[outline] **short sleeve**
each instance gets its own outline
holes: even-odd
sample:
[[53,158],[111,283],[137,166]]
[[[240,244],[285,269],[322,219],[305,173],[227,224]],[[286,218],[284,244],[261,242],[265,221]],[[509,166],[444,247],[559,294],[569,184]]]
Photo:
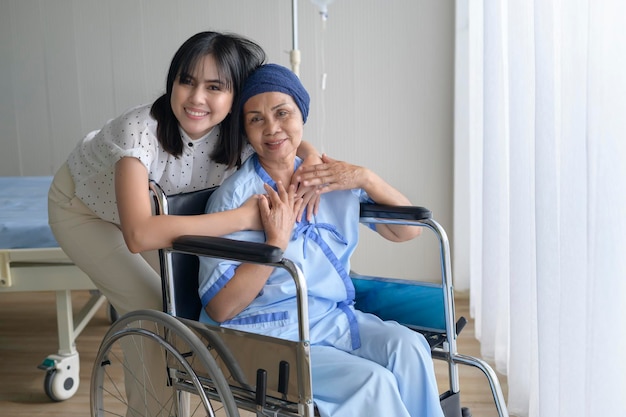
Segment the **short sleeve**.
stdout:
[[106,124],[98,134],[102,136],[93,142],[95,149],[92,149],[92,153],[100,155],[103,161],[103,165],[107,166],[115,165],[122,157],[134,157],[140,160],[148,171],[157,156],[158,141],[156,139],[156,122],[149,114],[149,107],[141,107],[129,111]]
[[[262,183],[252,171],[253,164],[248,161],[242,168],[224,182],[209,198],[205,211],[207,213],[213,213],[231,210],[240,207],[251,196],[259,192],[262,188]],[[200,257],[199,276],[199,295],[204,307],[215,296],[232,277],[239,262],[205,257]],[[224,236],[231,239],[243,241],[265,243],[265,237],[262,231],[241,231]]]
[[[358,198],[360,204],[375,204],[375,201],[371,199],[367,193],[362,189],[354,189],[352,190],[353,194]],[[374,231],[376,231],[376,224],[374,223],[368,223],[366,226],[370,229]]]
[[151,165],[158,157],[158,141],[156,137],[156,122],[150,115],[150,104],[131,109],[120,116],[107,122],[101,130],[92,132],[85,136],[69,156],[67,163],[75,183],[77,197],[91,209],[98,216],[108,221],[119,223],[114,187],[115,165],[122,157],[134,157],[141,161],[149,173]]

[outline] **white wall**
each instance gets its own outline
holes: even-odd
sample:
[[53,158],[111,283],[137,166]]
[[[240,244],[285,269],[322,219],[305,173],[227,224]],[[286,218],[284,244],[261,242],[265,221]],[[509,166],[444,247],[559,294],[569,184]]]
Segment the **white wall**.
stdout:
[[[289,66],[289,52],[292,48],[291,0],[175,0],[0,0],[0,176],[52,175],[82,135],[131,106],[151,101],[162,93],[169,62],[177,47],[192,34],[204,30],[220,30],[241,33],[254,39],[266,49],[270,61]],[[337,0],[329,6],[329,18],[324,25],[312,2],[299,0],[299,48],[302,54],[300,76],[312,95],[312,111],[306,127],[306,139],[331,156],[369,166],[408,195],[414,203],[432,208],[436,218],[451,234],[452,226],[454,39],[454,0]],[[354,261],[355,270],[406,276],[418,269],[422,278],[438,278],[437,248],[428,232],[416,243],[389,245],[366,232]],[[322,73],[326,73],[326,90],[321,90]],[[380,253],[388,266],[373,258]]]

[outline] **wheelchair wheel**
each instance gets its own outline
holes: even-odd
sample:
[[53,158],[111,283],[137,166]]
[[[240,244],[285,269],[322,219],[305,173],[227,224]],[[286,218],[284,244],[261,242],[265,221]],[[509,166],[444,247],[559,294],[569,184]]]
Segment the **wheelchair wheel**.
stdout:
[[196,335],[176,318],[162,312],[145,310],[132,312],[118,319],[111,327],[104,338],[95,361],[91,379],[90,397],[92,417],[101,417],[114,415],[127,416],[170,416],[177,417],[214,416],[217,411],[228,417],[239,417],[239,413],[228,384],[214,359]]

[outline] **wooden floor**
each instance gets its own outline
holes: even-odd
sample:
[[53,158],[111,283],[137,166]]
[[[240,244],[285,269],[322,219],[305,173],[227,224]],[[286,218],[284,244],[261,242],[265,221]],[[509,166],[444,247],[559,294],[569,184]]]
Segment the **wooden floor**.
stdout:
[[[89,379],[92,364],[101,339],[109,324],[104,306],[84,330],[77,340],[77,348],[80,354],[80,366],[81,384],[77,393],[71,398],[62,402],[51,402],[44,392],[43,386],[44,372],[37,368],[44,358],[58,351],[55,298],[53,292],[35,292],[31,293],[0,293],[0,355],[2,374],[0,381],[0,415],[10,417],[83,417],[89,415]],[[493,417],[497,416],[487,381],[480,371],[462,366],[460,372],[461,397],[463,405],[469,407],[474,417]],[[474,338],[473,323],[471,319],[459,337],[458,351],[466,355],[479,356],[479,346]],[[457,317],[464,316],[469,319],[467,297],[461,296],[456,299]],[[447,385],[447,372],[444,362],[435,361],[436,371],[441,388]],[[77,292],[73,294],[74,305],[77,310],[88,297],[88,292]],[[506,378],[500,375],[500,381],[506,399],[507,391]]]

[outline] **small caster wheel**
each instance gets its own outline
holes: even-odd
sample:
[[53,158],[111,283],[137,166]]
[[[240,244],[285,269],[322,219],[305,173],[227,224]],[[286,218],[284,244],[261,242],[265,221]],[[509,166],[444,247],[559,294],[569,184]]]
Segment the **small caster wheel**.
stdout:
[[461,412],[462,417],[472,417],[472,415],[470,409],[466,407],[462,407]]
[[71,398],[77,392],[79,385],[79,360],[78,353],[68,356],[50,355],[38,368],[45,370],[46,374],[44,380],[44,390],[46,394],[52,401],[59,402]]
[[58,374],[56,370],[47,371],[44,381],[44,390],[47,396],[53,401],[58,402],[71,398],[75,392],[79,382],[70,376],[63,378]]

